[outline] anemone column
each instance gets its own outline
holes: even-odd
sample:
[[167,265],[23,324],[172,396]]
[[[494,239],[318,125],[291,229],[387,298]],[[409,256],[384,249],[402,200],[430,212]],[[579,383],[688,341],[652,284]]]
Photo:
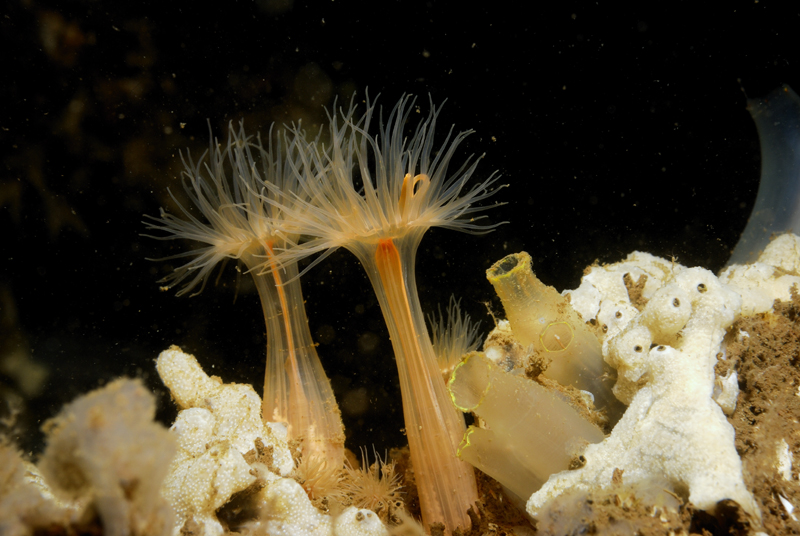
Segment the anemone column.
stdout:
[[458,459],[455,451],[465,432],[464,417],[455,409],[445,386],[425,324],[417,292],[414,270],[416,251],[425,230],[417,230],[399,238],[384,238],[375,243],[359,243],[357,247],[350,247],[365,267],[378,298],[391,338],[400,380],[406,431],[425,525],[435,522],[443,522],[448,531],[471,526],[467,511],[478,499],[475,477],[472,466]]
[[[281,268],[274,264],[273,241],[268,241],[261,249],[262,255],[247,254],[241,257],[250,270],[260,296],[267,332],[267,353],[262,414],[265,421],[288,423],[289,438],[302,441],[302,466],[313,470],[324,482],[326,474],[332,477],[342,468],[344,461],[344,433],[340,413],[330,382],[323,369],[311,336],[296,263],[288,263]],[[260,274],[256,270],[264,264],[265,256],[271,271]]]

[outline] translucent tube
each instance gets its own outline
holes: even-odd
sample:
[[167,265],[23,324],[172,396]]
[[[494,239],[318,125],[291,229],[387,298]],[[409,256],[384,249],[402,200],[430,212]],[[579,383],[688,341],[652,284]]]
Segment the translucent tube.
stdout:
[[604,436],[599,428],[582,417],[573,407],[557,394],[530,380],[504,372],[481,353],[473,352],[456,367],[449,383],[449,389],[454,402],[463,411],[475,412],[485,423],[487,428],[469,427],[458,450],[459,457],[497,480],[519,497],[525,499],[541,487],[551,474],[569,469],[570,463],[580,455],[585,445],[602,441]]
[[507,256],[496,263],[487,272],[487,277],[501,299],[515,338],[525,347],[532,346],[534,351],[542,354],[552,360],[543,375],[567,386],[572,386],[593,394],[596,408],[606,410],[612,423],[617,421],[625,409],[612,393],[614,370],[603,361],[600,343],[566,299],[553,288],[543,284],[532,272],[530,255],[524,252]]
[[787,84],[771,93],[766,99],[748,99],[747,107],[758,129],[761,153],[761,177],[756,201],[745,229],[727,265],[755,262],[770,240],[772,235],[788,232],[800,233],[800,98]]

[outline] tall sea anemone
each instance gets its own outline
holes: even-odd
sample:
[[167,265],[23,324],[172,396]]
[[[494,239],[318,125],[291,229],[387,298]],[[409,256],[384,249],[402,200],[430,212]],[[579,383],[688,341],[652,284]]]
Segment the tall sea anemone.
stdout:
[[277,186],[266,185],[272,191],[268,201],[285,213],[293,234],[309,237],[303,244],[280,251],[276,261],[288,264],[313,253],[324,252],[321,258],[340,246],[354,253],[366,270],[378,298],[391,337],[400,378],[405,424],[419,494],[424,524],[443,522],[447,531],[471,526],[467,511],[478,498],[473,468],[456,457],[456,449],[465,431],[464,420],[449,398],[426,327],[416,288],[415,255],[423,235],[430,227],[443,227],[475,234],[486,233],[497,225],[484,224],[476,214],[488,207],[475,205],[495,193],[496,174],[472,186],[467,185],[480,159],[469,158],[453,171],[450,164],[457,149],[471,131],[454,134],[452,128],[441,143],[435,144],[435,129],[439,111],[433,105],[427,118],[418,123],[411,138],[404,134],[415,100],[407,95],[400,100],[384,122],[381,109],[377,136],[370,134],[376,104],[368,102],[365,114],[357,118],[355,104],[330,114],[330,145],[309,142],[299,153],[304,178],[297,192],[281,192]]
[[[302,132],[273,137],[271,130],[265,147],[260,137],[248,139],[241,124],[237,130],[230,124],[227,144],[220,145],[212,137],[211,148],[196,163],[188,156],[184,158],[183,185],[194,209],[184,207],[173,197],[180,207],[182,217],[161,211],[160,218],[148,217],[147,228],[164,233],[152,237],[162,240],[187,239],[202,245],[198,248],[177,254],[166,259],[189,259],[163,280],[171,287],[187,282],[177,295],[186,294],[201,286],[193,295],[201,292],[211,272],[219,261],[230,258],[241,260],[252,276],[260,296],[267,332],[267,353],[262,415],[265,420],[287,423],[290,437],[302,443],[302,467],[315,469],[314,482],[334,481],[344,462],[344,435],[341,417],[329,380],[325,374],[311,337],[305,310],[297,266],[294,262],[283,262],[280,267],[275,265],[275,249],[285,250],[300,237],[280,230],[293,215],[301,214],[307,199],[298,179],[304,171],[299,140]],[[287,200],[296,200],[297,207],[286,201],[287,212],[268,202],[269,191],[281,191]]]

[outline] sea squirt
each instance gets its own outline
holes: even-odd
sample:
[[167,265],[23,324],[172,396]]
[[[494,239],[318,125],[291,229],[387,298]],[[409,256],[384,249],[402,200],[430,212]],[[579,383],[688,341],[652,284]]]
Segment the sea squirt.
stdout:
[[603,360],[600,342],[565,298],[554,289],[543,284],[532,271],[530,254],[523,253],[509,255],[497,262],[487,271],[487,276],[501,300],[515,337],[521,344],[549,360],[544,375],[566,386],[570,386],[592,393],[596,407],[605,411],[612,424],[618,420],[624,409],[611,391],[613,372]]
[[600,428],[586,419],[562,395],[520,375],[508,374],[480,352],[472,352],[456,368],[448,384],[453,401],[462,411],[475,413],[484,423],[483,427],[470,426],[458,450],[459,457],[496,479],[523,501],[544,484],[550,475],[568,469],[571,463],[580,458],[585,445],[602,441],[604,436]]
[[788,85],[784,85],[763,99],[749,99],[747,108],[757,126],[761,151],[761,178],[756,201],[746,227],[727,265],[753,262],[769,243],[772,235],[787,232],[800,233],[800,98]]

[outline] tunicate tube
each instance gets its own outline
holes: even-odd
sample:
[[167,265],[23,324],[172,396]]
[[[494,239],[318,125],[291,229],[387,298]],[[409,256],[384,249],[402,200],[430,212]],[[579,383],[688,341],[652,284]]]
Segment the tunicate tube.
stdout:
[[524,252],[507,256],[496,263],[487,272],[487,277],[494,287],[502,302],[514,336],[525,347],[531,346],[551,361],[544,375],[562,384],[592,393],[596,408],[607,410],[609,418],[613,425],[625,410],[612,391],[614,372],[603,360],[600,342],[565,298],[554,289],[543,284],[532,272],[530,255]]
[[784,85],[764,99],[749,99],[747,107],[758,129],[761,154],[761,178],[756,201],[745,229],[727,265],[754,262],[770,241],[772,235],[787,232],[800,233],[800,98],[788,85]]
[[452,399],[459,409],[477,414],[486,424],[485,428],[470,426],[458,450],[459,457],[494,478],[522,499],[526,499],[546,481],[551,474],[569,469],[571,462],[578,458],[586,444],[601,442],[604,436],[599,428],[585,419],[558,394],[531,380],[505,372],[495,365],[483,353],[473,352],[457,366],[448,385]]

